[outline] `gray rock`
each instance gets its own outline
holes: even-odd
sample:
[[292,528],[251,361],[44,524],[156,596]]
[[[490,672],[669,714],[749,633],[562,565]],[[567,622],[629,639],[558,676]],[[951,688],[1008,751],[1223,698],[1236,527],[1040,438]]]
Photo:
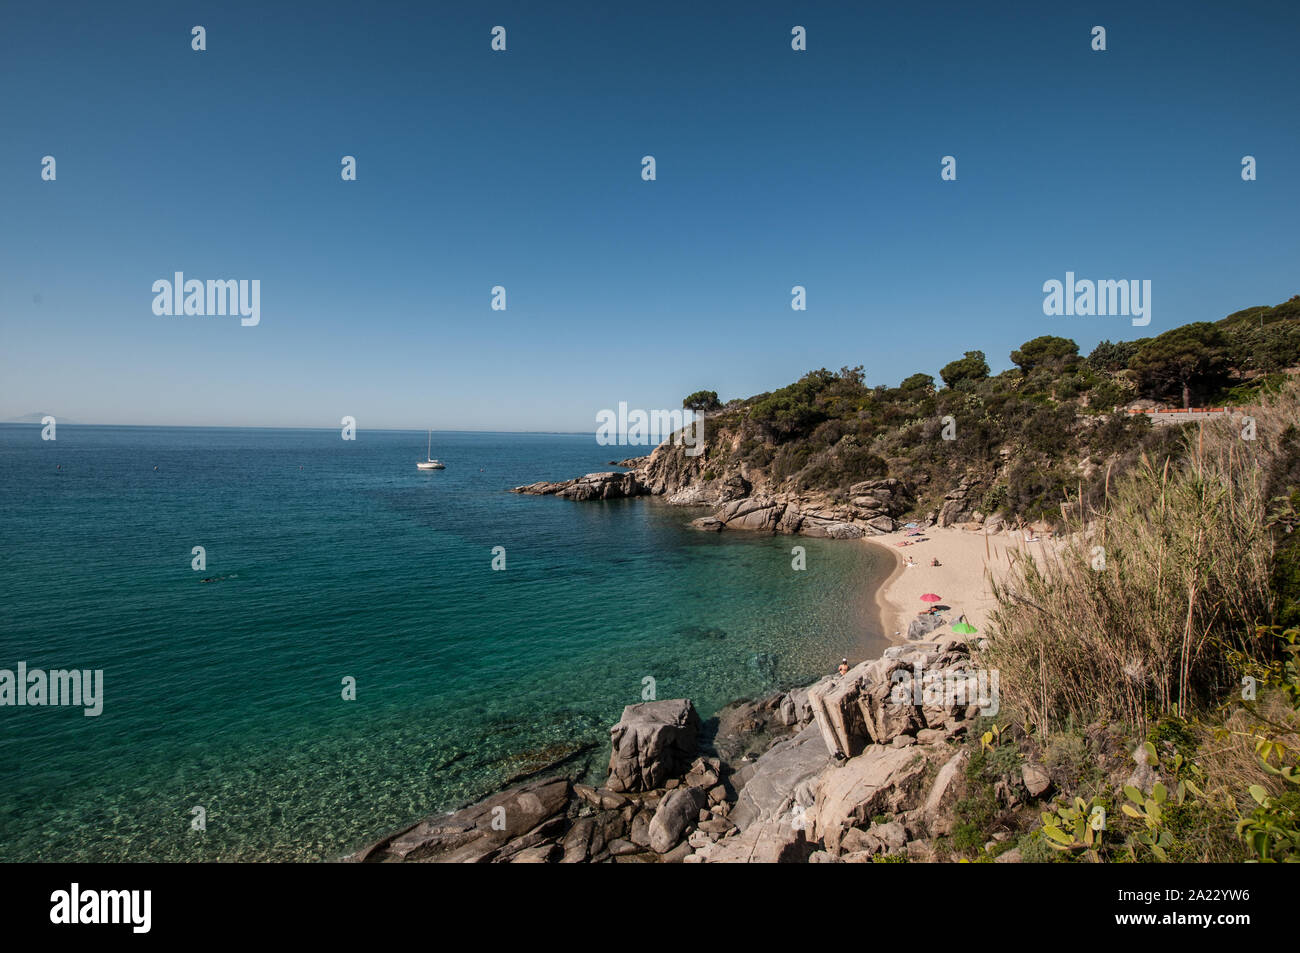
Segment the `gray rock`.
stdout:
[[530,782],[504,791],[453,814],[431,817],[403,831],[381,840],[352,855],[350,859],[360,862],[405,861],[446,862],[490,862],[505,850],[509,842],[533,831],[546,821],[563,813],[568,805],[570,789],[568,779],[549,779]]
[[634,843],[643,848],[649,848],[651,844],[649,834],[649,827],[653,817],[651,812],[642,810],[635,815],[631,823],[628,838]]
[[554,494],[559,497],[577,501],[615,499],[637,496],[646,492],[637,480],[634,473],[605,472],[584,475]]
[[867,525],[873,530],[878,533],[883,534],[894,532],[896,527],[893,519],[888,516],[880,516],[867,521]]
[[815,805],[808,815],[811,819],[810,836],[815,840],[820,839],[828,850],[838,853],[840,840],[847,829],[861,826],[878,813],[898,813],[911,808],[918,797],[927,763],[923,749],[909,748],[899,749],[873,744],[860,755],[842,765],[827,768],[817,781]]
[[744,529],[774,532],[784,512],[785,505],[769,498],[759,497],[731,501],[718,510],[715,516],[732,529]]
[[572,791],[584,801],[594,807],[601,810],[615,810],[620,809],[628,803],[628,799],[622,795],[614,793],[604,789],[596,789],[586,784],[575,784]]
[[820,730],[816,725],[810,725],[794,737],[778,743],[755,762],[753,771],[741,789],[728,818],[743,831],[759,820],[788,813],[796,806],[809,807],[813,803],[812,784],[831,761]]
[[924,803],[923,814],[931,834],[937,836],[950,833],[955,823],[952,813],[949,809],[956,800],[963,780],[963,772],[969,757],[969,750],[963,747],[947,761],[939,770]]
[[909,622],[906,636],[909,641],[918,641],[925,638],[937,629],[941,629],[948,621],[940,612],[930,615],[913,617]]
[[688,828],[696,823],[700,810],[707,805],[707,797],[700,788],[686,787],[673,790],[661,801],[649,826],[649,840],[651,848],[661,854],[670,850],[679,842]]
[[614,793],[655,789],[684,772],[696,754],[700,720],[689,699],[673,699],[626,706],[619,722],[611,730],[612,749],[607,788]]
[[873,824],[866,832],[867,841],[883,853],[891,853],[898,850],[902,850],[907,842],[907,834],[902,824],[894,821],[881,824]]
[[639,853],[642,849],[635,844],[625,839],[615,839],[608,844],[608,853],[615,857],[632,854]]
[[1031,797],[1038,797],[1047,791],[1051,785],[1050,777],[1045,767],[1039,764],[1028,762],[1021,766],[1021,776],[1026,789]]
[[562,863],[578,863],[585,862],[588,858],[596,822],[590,817],[577,818],[564,837],[562,842],[563,852]]
[[516,487],[511,492],[533,495],[552,495],[576,501],[583,501],[595,499],[614,499],[641,495],[649,491],[638,480],[634,472],[605,472],[588,474],[573,480],[558,482],[542,482]]
[[792,726],[796,724],[798,720],[795,702],[790,694],[786,694],[782,696],[779,712],[779,717],[782,724],[786,726]]

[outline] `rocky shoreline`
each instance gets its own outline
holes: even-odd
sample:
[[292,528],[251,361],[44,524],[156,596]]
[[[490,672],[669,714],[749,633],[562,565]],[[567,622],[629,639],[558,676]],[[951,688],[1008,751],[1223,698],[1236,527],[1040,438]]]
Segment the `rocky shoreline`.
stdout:
[[708,737],[690,700],[676,699],[629,705],[612,731],[608,778],[601,788],[582,784],[562,774],[521,783],[452,814],[431,817],[370,844],[345,859],[354,862],[600,863],[863,862],[880,858],[935,859],[933,839],[950,832],[967,752],[964,741],[981,710],[960,690],[953,701],[951,686],[973,685],[976,677],[969,646],[961,637],[949,635],[932,641],[891,647],[882,657],[801,688],[727,706],[718,716],[716,728]]
[[568,481],[535,483],[514,488],[511,492],[534,495],[551,495],[575,501],[604,500],[650,495],[667,495],[667,502],[676,505],[717,505],[714,515],[694,519],[690,526],[702,530],[742,529],[822,538],[849,539],[892,532],[898,527],[895,520],[915,502],[905,485],[895,478],[865,481],[849,488],[849,499],[841,504],[821,495],[785,493],[754,493],[752,485],[742,476],[735,475],[716,488],[688,487],[668,494],[661,483],[657,493],[646,465],[632,470],[591,473]]
[[[543,481],[515,487],[510,492],[532,495],[551,495],[578,502],[648,496],[662,497],[671,505],[715,507],[712,515],[691,520],[690,526],[701,531],[746,530],[824,538],[849,539],[888,534],[901,528],[901,517],[917,508],[917,490],[898,478],[865,479],[838,491],[794,490],[774,479],[767,470],[743,464],[710,470],[708,447],[703,455],[687,456],[684,447],[670,438],[646,456],[609,462],[625,469],[597,472],[562,481]],[[942,503],[915,515],[919,527],[962,525],[996,533],[1009,526],[1000,514],[987,515],[979,510],[982,482],[970,474],[943,494]]]

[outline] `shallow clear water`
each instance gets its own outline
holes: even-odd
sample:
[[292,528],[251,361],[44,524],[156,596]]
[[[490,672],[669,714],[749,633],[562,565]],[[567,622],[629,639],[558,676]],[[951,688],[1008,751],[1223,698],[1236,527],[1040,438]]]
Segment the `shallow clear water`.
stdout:
[[[448,469],[421,473],[426,434],[360,431],[356,442],[342,442],[338,431],[83,427],[59,425],[57,441],[41,441],[38,425],[0,427],[0,667],[103,669],[105,702],[99,718],[75,708],[0,707],[0,859],[314,859],[335,856],[429,812],[453,808],[577,750],[599,770],[608,756],[608,728],[654,677],[659,698],[690,696],[705,718],[728,702],[828,672],[841,655],[879,654],[870,583],[884,568],[880,557],[859,543],[689,530],[693,512],[648,499],[583,503],[505,493],[513,485],[600,470],[637,448],[598,447],[591,435],[435,434],[435,452]],[[791,546],[806,546],[808,570],[791,570]],[[207,809],[207,831],[189,830],[195,805]],[[506,547],[506,570],[491,570],[494,546]],[[206,571],[190,568],[196,545],[206,547]],[[356,678],[356,700],[341,698],[343,677]]]

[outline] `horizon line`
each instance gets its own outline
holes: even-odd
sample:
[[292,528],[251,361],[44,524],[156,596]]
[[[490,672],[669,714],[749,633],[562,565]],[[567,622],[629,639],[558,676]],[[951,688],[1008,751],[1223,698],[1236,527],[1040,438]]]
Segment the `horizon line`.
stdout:
[[[338,427],[279,426],[172,424],[106,424],[102,423],[90,424],[69,419],[58,421],[58,426],[135,428],[144,429],[214,429],[336,431]],[[514,430],[481,430],[435,429],[431,432],[441,433],[492,434],[543,435],[596,435],[596,431]],[[418,433],[419,429],[429,430],[429,428],[410,428],[369,427],[356,429],[361,430],[396,433]],[[44,425],[39,421],[26,421],[6,420],[0,422],[0,426],[28,426],[40,428]]]

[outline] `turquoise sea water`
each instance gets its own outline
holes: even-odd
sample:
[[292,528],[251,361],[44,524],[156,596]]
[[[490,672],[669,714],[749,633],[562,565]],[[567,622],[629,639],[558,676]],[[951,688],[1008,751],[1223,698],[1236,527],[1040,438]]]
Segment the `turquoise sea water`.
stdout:
[[[689,530],[695,512],[648,499],[581,503],[505,493],[510,486],[599,470],[637,448],[598,447],[592,436],[435,433],[435,453],[449,469],[421,473],[426,434],[360,431],[354,443],[334,431],[59,426],[56,441],[41,441],[39,425],[0,425],[0,667],[103,669],[104,713],[92,719],[75,708],[0,707],[0,860],[103,860],[317,859],[334,857],[424,814],[459,806],[573,751],[599,772],[608,756],[608,728],[654,677],[659,698],[690,696],[706,719],[725,703],[830,671],[840,656],[878,654],[881,642],[870,597],[883,560],[861,543]],[[807,547],[807,571],[791,570],[791,546]],[[194,806],[206,809],[207,831],[190,831]],[[206,571],[191,569],[191,549],[206,547]],[[506,547],[506,570],[491,570],[495,546]],[[356,678],[356,701],[341,698],[345,676]]]

